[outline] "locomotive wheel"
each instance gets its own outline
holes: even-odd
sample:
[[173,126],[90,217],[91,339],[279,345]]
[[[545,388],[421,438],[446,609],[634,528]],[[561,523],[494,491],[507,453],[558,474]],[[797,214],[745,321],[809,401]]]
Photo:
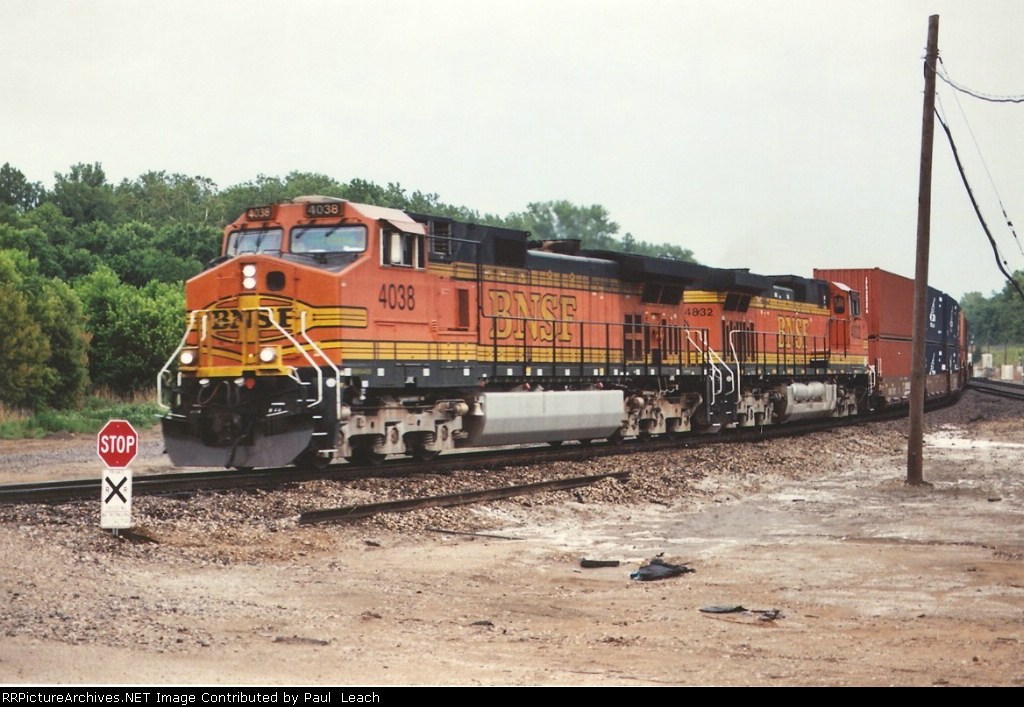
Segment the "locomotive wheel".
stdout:
[[360,465],[366,465],[377,466],[383,463],[387,455],[381,453],[375,452],[373,446],[369,444],[365,444],[354,447],[352,456],[346,458],[349,462]]
[[406,447],[406,455],[413,457],[416,461],[427,462],[433,460],[440,454],[440,450],[429,449],[427,445],[433,445],[436,440],[436,434],[432,431],[417,431],[406,434],[404,439]]
[[317,450],[313,448],[308,448],[295,459],[294,463],[296,467],[306,469],[310,468],[320,470],[327,468],[332,461],[330,457],[323,457],[317,454]]
[[433,460],[440,454],[440,450],[429,450],[421,447],[411,450],[410,455],[416,460],[422,462],[428,462]]

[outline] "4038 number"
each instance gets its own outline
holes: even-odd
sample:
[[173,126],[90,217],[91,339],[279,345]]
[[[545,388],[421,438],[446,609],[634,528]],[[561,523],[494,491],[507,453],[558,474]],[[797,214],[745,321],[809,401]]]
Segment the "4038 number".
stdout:
[[415,310],[415,291],[413,286],[386,284],[381,286],[378,301],[385,307],[389,309],[410,310]]

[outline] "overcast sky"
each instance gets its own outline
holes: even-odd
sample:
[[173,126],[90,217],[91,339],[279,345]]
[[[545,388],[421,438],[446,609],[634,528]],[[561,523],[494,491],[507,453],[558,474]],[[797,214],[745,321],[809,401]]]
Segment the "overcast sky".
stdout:
[[[360,178],[438,194],[442,201],[504,216],[534,201],[563,200],[605,206],[623,234],[687,247],[704,264],[809,276],[814,267],[878,267],[914,277],[924,78],[922,70],[930,14],[939,14],[939,53],[952,80],[979,92],[1000,96],[1024,95],[1024,4],[1017,0],[852,1],[800,0],[510,0],[502,3],[479,0],[168,0],[161,2],[102,0],[0,0],[0,159],[48,187],[74,164],[100,162],[112,184],[154,170],[210,177],[221,189],[266,175],[283,177],[293,170],[323,173],[340,181]],[[998,196],[1024,239],[1024,104],[980,102],[939,81],[938,97],[982,208],[1010,270],[1024,269],[1024,255],[1002,217]],[[954,295],[1001,290],[1004,282],[957,173],[944,132],[935,126],[930,283]]]

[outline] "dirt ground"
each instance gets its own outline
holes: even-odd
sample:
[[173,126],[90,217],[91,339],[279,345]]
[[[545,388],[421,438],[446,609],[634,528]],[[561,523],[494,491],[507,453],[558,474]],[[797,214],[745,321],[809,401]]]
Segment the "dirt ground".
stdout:
[[[970,392],[956,408],[928,416],[923,487],[906,486],[905,423],[756,445],[745,451],[692,450],[606,459],[606,467],[642,470],[646,479],[679,485],[669,496],[613,486],[593,495],[566,493],[350,525],[297,526],[297,512],[329,493],[370,500],[371,490],[308,485],[286,491],[182,500],[136,498],[139,528],[152,542],[117,541],[98,527],[98,503],[0,508],[0,682],[6,685],[99,684],[181,685],[826,686],[1024,686],[1024,425],[1022,407]],[[0,484],[53,475],[100,476],[94,440],[55,440],[1,444]],[[657,556],[695,571],[652,582],[630,578],[641,565]],[[164,468],[157,437],[148,432],[136,474]],[[618,566],[581,568],[581,558],[620,561]]]

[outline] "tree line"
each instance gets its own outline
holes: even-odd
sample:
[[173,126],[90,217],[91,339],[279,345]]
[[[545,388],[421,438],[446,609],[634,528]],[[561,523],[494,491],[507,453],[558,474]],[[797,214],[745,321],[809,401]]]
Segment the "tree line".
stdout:
[[[983,347],[998,345],[1024,343],[1024,302],[1012,283],[1007,282],[1001,291],[992,293],[990,297],[985,297],[979,292],[968,292],[960,301],[968,322],[970,336],[977,352]],[[1013,277],[1019,285],[1024,286],[1024,271],[1015,271]]]
[[221,189],[209,178],[151,171],[113,185],[99,163],[72,165],[67,173],[56,173],[52,189],[28,180],[21,171],[5,162],[0,175],[0,404],[30,411],[80,407],[89,392],[98,387],[122,396],[152,387],[156,373],[179,342],[184,329],[184,281],[198,273],[219,254],[222,229],[248,207],[313,194],[338,197],[358,202],[531,231],[537,239],[576,238],[588,249],[616,250],[694,262],[692,251],[672,244],[653,244],[619,232],[619,228],[602,205],[580,206],[564,200],[532,203],[524,210],[501,216],[443,202],[436,193],[409,192],[395,182],[384,186],[358,178],[344,183],[323,174],[293,172],[282,178],[260,175],[255,180]]

